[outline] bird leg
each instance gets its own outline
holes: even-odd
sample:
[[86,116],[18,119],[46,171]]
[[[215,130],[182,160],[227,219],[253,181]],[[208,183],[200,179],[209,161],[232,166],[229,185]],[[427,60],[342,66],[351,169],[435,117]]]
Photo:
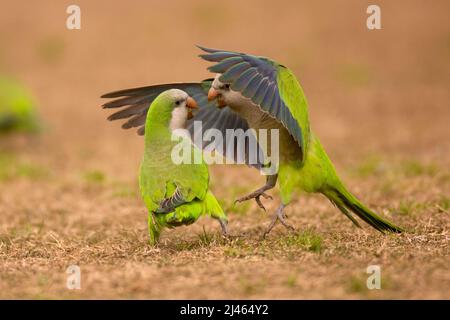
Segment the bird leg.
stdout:
[[284,212],[285,205],[281,204],[273,215],[272,220],[269,226],[263,235],[264,239],[268,233],[269,234],[275,225],[278,220],[280,221],[283,226],[284,226],[288,229],[294,231],[295,229],[292,225],[288,224],[285,220],[285,218],[287,218],[286,214]]
[[181,190],[177,187],[175,191],[172,196],[161,201],[159,208],[155,211],[156,213],[165,214],[172,212],[177,207],[187,202],[183,199],[182,193],[181,195]]
[[266,199],[274,199],[269,195],[264,192],[271,189],[276,185],[277,177],[276,173],[275,175],[271,175],[267,177],[266,184],[262,187],[253,192],[246,196],[240,198],[235,201],[235,203],[239,202],[240,203],[254,198],[259,207],[265,211],[267,211],[266,210],[260,199],[261,196]]
[[223,237],[227,237],[229,236],[228,229],[228,222],[225,220],[219,219],[219,221],[222,231],[222,235]]

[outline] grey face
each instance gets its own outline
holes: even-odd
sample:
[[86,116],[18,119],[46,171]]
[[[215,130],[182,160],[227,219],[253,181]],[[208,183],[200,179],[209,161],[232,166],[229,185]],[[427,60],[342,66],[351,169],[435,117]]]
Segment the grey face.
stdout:
[[221,82],[219,79],[221,75],[222,74],[217,74],[214,79],[212,83],[212,87],[216,90],[218,94],[225,95],[230,91],[230,84],[226,84]]
[[215,99],[219,108],[221,108],[227,105],[227,101],[229,97],[231,92],[230,88],[230,84],[227,84],[223,83],[219,80],[220,74],[217,74],[212,82],[210,90],[208,94],[208,98],[210,101]]

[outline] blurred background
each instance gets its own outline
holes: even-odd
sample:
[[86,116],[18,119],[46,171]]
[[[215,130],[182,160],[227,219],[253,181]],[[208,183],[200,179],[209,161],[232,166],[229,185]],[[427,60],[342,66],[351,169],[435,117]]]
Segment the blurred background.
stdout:
[[[287,298],[332,297],[448,297],[441,283],[449,274],[442,271],[447,250],[444,237],[448,224],[450,166],[450,30],[448,1],[272,1],[128,1],[119,3],[80,0],[75,3],[67,1],[4,2],[0,14],[0,93],[0,103],[30,108],[33,130],[5,130],[0,136],[0,285],[1,297],[138,297],[181,298],[190,296],[189,288],[173,287],[164,291],[165,281],[157,289],[144,284],[161,275],[163,266],[171,265],[171,283],[185,280],[174,265],[190,265],[193,257],[203,266],[185,270],[194,279],[195,297],[271,297],[271,292]],[[340,284],[325,275],[333,266],[322,258],[295,251],[293,257],[280,252],[272,255],[280,264],[273,275],[262,267],[267,277],[262,284],[246,271],[248,262],[232,261],[230,281],[220,278],[195,278],[196,270],[222,270],[209,259],[220,260],[230,270],[228,259],[238,259],[239,255],[227,254],[230,245],[198,246],[197,234],[216,238],[216,225],[207,221],[191,227],[169,232],[160,252],[146,247],[146,214],[137,192],[137,174],[144,141],[132,130],[122,130],[119,123],[105,121],[109,111],[101,109],[100,95],[113,90],[169,82],[199,81],[210,76],[195,44],[270,57],[287,66],[298,76],[309,102],[311,124],[349,187],[366,202],[406,226],[431,229],[438,242],[426,241],[435,256],[420,256],[425,250],[417,249],[418,263],[427,261],[431,264],[418,275],[414,268],[408,269],[420,285],[427,283],[432,288],[421,292],[405,287],[392,275],[390,289],[378,295],[360,291],[358,271],[348,271]],[[224,200],[236,233],[257,237],[268,219],[252,203],[236,209],[231,204],[234,198],[260,185],[265,180],[248,168],[215,166],[212,170],[212,188]],[[351,235],[357,231],[323,199],[313,197],[293,206],[290,218],[300,228],[311,226],[319,231],[334,259],[350,254],[351,248],[333,257],[338,241],[356,242]],[[89,291],[69,292],[63,287],[64,269],[71,262],[83,264],[89,275],[85,283]],[[316,279],[317,287],[300,286],[297,279],[310,271],[295,272],[298,259],[314,266],[308,278],[315,279],[313,269],[324,271]],[[382,30],[368,30],[366,9],[372,3],[381,7]],[[71,3],[81,7],[81,30],[68,30],[66,9]],[[368,244],[369,258],[353,257],[346,259],[364,267],[385,240],[378,238],[376,248]],[[249,261],[257,261],[250,267],[274,264],[249,253]],[[120,276],[132,286],[124,287],[120,281],[103,277],[104,272]],[[179,248],[179,243],[199,249],[193,253]],[[229,286],[228,292],[207,289],[214,284],[221,288]],[[405,272],[404,260],[391,263]],[[359,241],[369,240],[364,233],[356,233]],[[405,240],[413,250],[420,244]],[[339,288],[324,293],[325,285]],[[273,201],[268,204],[269,211],[277,206]],[[120,272],[114,269],[117,265],[124,266]],[[293,266],[282,272],[290,262]],[[17,98],[4,97],[13,93]]]

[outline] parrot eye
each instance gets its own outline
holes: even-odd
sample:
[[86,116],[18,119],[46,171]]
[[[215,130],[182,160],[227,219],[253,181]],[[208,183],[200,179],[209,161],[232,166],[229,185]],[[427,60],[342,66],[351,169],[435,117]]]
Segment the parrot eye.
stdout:
[[230,84],[225,84],[224,87],[227,91],[228,90],[230,89]]
[[176,105],[180,105],[181,104],[181,100],[177,100],[175,103]]

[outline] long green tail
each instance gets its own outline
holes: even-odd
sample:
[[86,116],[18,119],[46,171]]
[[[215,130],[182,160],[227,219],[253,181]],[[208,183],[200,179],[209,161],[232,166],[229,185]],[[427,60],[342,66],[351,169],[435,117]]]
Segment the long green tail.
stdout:
[[354,196],[346,190],[344,186],[341,184],[337,187],[329,187],[323,193],[333,204],[353,222],[356,226],[361,227],[351,213],[352,212],[374,228],[383,233],[386,231],[390,232],[399,233],[404,231],[403,229],[384,219],[366,207]]

